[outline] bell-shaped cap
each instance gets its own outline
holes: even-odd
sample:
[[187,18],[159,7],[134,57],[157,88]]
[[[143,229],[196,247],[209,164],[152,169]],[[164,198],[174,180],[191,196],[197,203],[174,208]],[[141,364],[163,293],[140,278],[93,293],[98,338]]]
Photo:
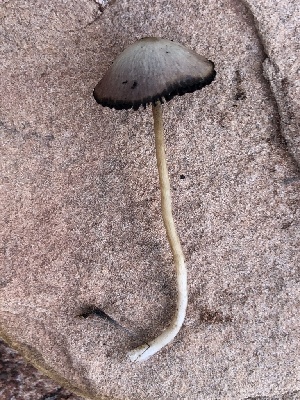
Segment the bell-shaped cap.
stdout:
[[216,74],[213,63],[202,56],[180,44],[164,39],[152,37],[147,37],[139,40],[127,48],[117,57],[112,65],[101,80],[94,89],[94,96],[97,102],[103,106],[118,109],[138,109],[140,105],[155,104],[156,101],[170,100],[176,95],[182,95],[189,92],[193,92],[211,83],[214,79]]

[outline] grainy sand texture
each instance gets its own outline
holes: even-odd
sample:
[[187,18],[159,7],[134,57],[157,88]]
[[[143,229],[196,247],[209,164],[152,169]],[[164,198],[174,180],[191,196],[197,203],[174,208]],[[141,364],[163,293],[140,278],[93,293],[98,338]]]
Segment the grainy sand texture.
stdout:
[[[257,398],[296,399],[300,391],[299,296],[300,235],[299,210],[300,175],[299,102],[299,2],[267,0],[115,1],[102,6],[91,0],[72,2],[61,0],[46,1],[12,0],[0,2],[1,33],[0,94],[0,336],[41,371],[68,389],[89,399],[136,400],[236,400]],[[189,298],[186,320],[183,327],[173,342],[146,362],[132,364],[126,355],[127,351],[159,334],[168,324],[174,312],[176,293],[174,268],[160,213],[160,196],[156,164],[151,109],[117,111],[99,106],[92,96],[93,89],[118,54],[136,40],[148,36],[164,37],[181,43],[215,62],[216,80],[200,91],[175,98],[163,106],[167,155],[172,191],[174,216],[187,262]],[[94,314],[80,318],[87,307],[98,307],[124,328]]]

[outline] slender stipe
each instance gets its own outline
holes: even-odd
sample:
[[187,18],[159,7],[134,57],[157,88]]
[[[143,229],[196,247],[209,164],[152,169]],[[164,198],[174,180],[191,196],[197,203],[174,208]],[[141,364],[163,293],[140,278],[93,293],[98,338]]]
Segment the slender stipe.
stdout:
[[170,185],[166,160],[163,128],[162,111],[162,106],[159,101],[152,108],[154,120],[155,140],[157,164],[159,174],[159,178],[161,193],[161,202],[162,216],[168,239],[172,252],[175,265],[177,284],[177,301],[176,312],[167,329],[162,332],[157,338],[129,352],[128,355],[132,361],[142,361],[146,360],[165,346],[172,341],[179,331],[184,321],[187,305],[188,296],[187,291],[187,272],[186,270],[184,256],[178,235],[175,226],[172,214],[171,195]]

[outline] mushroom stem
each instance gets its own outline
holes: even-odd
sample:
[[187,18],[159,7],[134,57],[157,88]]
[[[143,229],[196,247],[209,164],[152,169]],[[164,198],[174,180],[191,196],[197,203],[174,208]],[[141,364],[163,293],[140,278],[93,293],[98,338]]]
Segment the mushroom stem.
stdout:
[[162,215],[164,224],[174,260],[176,272],[177,286],[177,301],[176,312],[167,329],[162,332],[158,337],[148,343],[141,346],[127,353],[132,361],[142,361],[146,360],[174,339],[183,324],[186,312],[188,295],[187,292],[187,272],[186,270],[184,256],[178,235],[175,226],[172,214],[171,197],[171,193],[165,151],[162,115],[162,107],[159,101],[152,108],[154,120],[155,142],[157,163],[161,193],[161,201]]

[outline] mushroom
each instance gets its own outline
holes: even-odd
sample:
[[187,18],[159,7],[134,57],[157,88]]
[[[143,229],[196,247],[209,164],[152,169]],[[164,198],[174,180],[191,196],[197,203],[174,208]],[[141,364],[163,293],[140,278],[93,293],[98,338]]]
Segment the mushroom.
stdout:
[[156,154],[161,194],[161,205],[163,221],[175,264],[177,284],[177,304],[175,314],[168,327],[157,337],[148,343],[144,344],[128,353],[131,361],[142,361],[147,359],[173,340],[179,331],[184,321],[188,301],[187,276],[184,256],[172,215],[171,194],[165,152],[162,116],[162,104],[175,96],[196,91],[211,83],[214,79],[216,74],[213,63],[202,56],[180,44],[165,39],[153,37],[148,37],[139,40],[124,50],[115,60],[110,68],[94,89],[93,95],[96,101],[101,105],[119,110],[124,109],[130,109],[137,110],[142,104],[145,109],[147,104],[152,104],[154,123]]

